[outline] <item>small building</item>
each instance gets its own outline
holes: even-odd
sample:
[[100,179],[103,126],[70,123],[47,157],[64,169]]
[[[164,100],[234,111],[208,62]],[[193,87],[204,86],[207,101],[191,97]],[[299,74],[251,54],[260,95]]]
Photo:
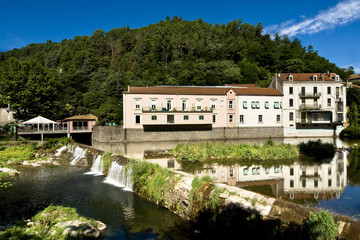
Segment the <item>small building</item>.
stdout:
[[85,115],[78,115],[66,118],[63,121],[62,119],[63,124],[65,122],[67,123],[67,127],[70,133],[91,133],[92,131],[93,126],[95,125],[98,120],[98,119],[95,115],[89,114]]
[[355,81],[360,81],[360,74],[354,74],[350,76],[349,75],[348,81],[352,82]]

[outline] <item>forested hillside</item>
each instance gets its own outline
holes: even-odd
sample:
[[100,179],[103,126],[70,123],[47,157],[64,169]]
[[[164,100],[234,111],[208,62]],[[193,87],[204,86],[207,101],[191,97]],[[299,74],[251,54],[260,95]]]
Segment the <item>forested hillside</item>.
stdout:
[[9,103],[19,119],[26,119],[39,114],[54,119],[61,119],[70,115],[92,113],[98,116],[102,122],[119,122],[122,117],[122,92],[128,86],[165,85],[222,85],[226,83],[256,83],[266,87],[273,72],[336,72],[344,79],[353,73],[352,69],[342,69],[317,54],[311,46],[303,47],[298,39],[292,40],[288,38],[277,36],[272,40],[270,36],[262,34],[262,27],[260,23],[256,26],[236,20],[224,25],[206,23],[199,19],[195,21],[186,21],[175,16],[172,20],[168,19],[140,29],[119,28],[106,32],[97,29],[91,36],[78,36],[70,40],[64,39],[61,43],[49,42],[41,44],[31,44],[23,48],[0,53],[0,90],[2,105]]

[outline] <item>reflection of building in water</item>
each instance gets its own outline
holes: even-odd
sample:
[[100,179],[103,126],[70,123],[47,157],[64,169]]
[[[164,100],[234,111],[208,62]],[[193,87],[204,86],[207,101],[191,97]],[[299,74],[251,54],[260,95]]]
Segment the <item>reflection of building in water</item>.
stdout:
[[346,185],[346,153],[341,151],[336,153],[334,157],[331,161],[318,164],[314,163],[310,164],[300,163],[296,163],[291,166],[282,166],[265,168],[261,166],[241,166],[237,165],[233,166],[223,166],[215,164],[211,166],[206,166],[195,173],[198,176],[208,175],[213,178],[215,182],[239,186],[270,185],[274,196],[293,199],[297,198],[306,199],[310,198],[323,199],[339,198]]

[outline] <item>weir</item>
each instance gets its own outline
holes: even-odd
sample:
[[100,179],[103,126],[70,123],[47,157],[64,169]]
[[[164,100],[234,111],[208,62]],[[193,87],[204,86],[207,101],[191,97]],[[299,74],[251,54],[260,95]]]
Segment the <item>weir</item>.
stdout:
[[93,158],[94,159],[93,162],[92,166],[89,172],[88,172],[84,174],[91,175],[96,175],[96,176],[100,175],[104,175],[103,168],[103,162],[101,158],[103,156],[99,155],[94,155]]
[[85,159],[86,149],[83,149],[77,146],[75,147],[71,145],[70,146],[68,149],[69,152],[73,154],[74,157],[73,158],[70,163],[72,165],[76,165],[80,159]]
[[115,161],[111,163],[111,166],[108,172],[108,176],[107,177],[104,181],[106,183],[111,184],[118,187],[124,188],[125,191],[133,191],[132,183],[130,175],[132,173],[124,166],[120,165],[116,162]]

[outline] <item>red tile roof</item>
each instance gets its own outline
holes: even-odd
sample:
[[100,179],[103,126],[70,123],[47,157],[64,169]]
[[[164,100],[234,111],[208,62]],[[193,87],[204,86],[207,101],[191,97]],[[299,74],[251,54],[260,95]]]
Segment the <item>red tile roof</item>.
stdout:
[[360,80],[360,74],[355,74],[350,76],[349,77],[348,79],[349,81],[354,80]]
[[92,120],[97,121],[98,119],[95,115],[91,114],[86,114],[88,115],[78,115],[66,118],[63,120],[61,121],[77,120]]
[[271,88],[247,87],[197,87],[193,86],[189,87],[169,86],[155,86],[153,87],[129,87],[130,91],[124,91],[123,94],[158,94],[181,95],[225,95],[231,89],[239,95],[260,95],[279,96],[283,95],[275,89]]
[[235,87],[260,87],[256,84],[226,84],[226,86]]
[[293,77],[293,81],[313,81],[313,76],[316,75],[317,77],[317,81],[323,81],[321,80],[328,81],[335,81],[335,77],[336,75],[335,73],[331,73],[329,77],[326,73],[289,73],[283,74],[283,73],[278,75],[281,75],[277,77],[284,81],[289,81],[289,76],[292,75]]

